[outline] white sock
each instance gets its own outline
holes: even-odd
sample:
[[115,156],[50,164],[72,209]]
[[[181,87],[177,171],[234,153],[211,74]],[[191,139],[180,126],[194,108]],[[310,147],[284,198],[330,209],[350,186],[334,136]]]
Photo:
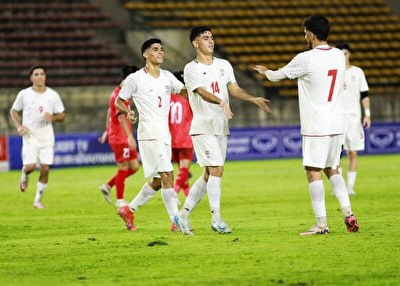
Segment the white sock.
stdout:
[[349,189],[353,189],[353,186],[354,188],[356,178],[357,172],[354,172],[348,171],[347,176],[347,185]]
[[326,215],[326,210],[324,198],[325,195],[323,181],[319,180],[309,183],[309,191],[313,209],[314,211],[315,216],[317,220],[317,226],[320,227],[325,227],[327,226]]
[[207,192],[207,182],[205,181],[204,180],[202,176],[192,185],[188,196],[186,199],[184,204],[182,208],[182,212],[186,211],[189,215],[193,210],[198,204]]
[[215,221],[220,218],[220,208],[221,188],[221,177],[209,176],[209,179],[207,183],[207,192],[209,199],[210,208],[212,215],[212,220]]
[[348,216],[352,214],[351,210],[351,206],[349,196],[347,192],[346,184],[343,177],[339,174],[330,177],[330,182],[332,186],[333,190],[334,193],[337,199],[342,210],[342,212],[344,216]]
[[35,201],[39,201],[41,198],[47,186],[47,184],[42,183],[38,181],[37,184],[37,189],[35,199]]
[[166,209],[172,223],[174,220],[174,216],[178,214],[178,200],[177,195],[173,188],[169,188],[167,189],[163,189],[162,188],[161,193]]
[[25,167],[23,167],[21,171],[21,177],[24,181],[25,180],[29,177],[28,176],[25,172]]
[[136,211],[140,208],[139,207],[143,205],[149,200],[156,194],[156,191],[152,189],[148,183],[146,182],[142,187],[140,191],[135,197],[129,204],[129,208],[134,211]]

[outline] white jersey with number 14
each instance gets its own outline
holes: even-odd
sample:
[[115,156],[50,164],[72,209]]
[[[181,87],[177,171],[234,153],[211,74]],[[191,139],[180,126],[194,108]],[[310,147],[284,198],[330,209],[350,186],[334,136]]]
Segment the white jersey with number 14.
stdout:
[[206,102],[198,93],[194,92],[197,88],[202,87],[219,98],[229,103],[229,97],[228,86],[232,83],[236,82],[232,66],[228,61],[214,57],[211,65],[207,65],[196,61],[192,61],[185,66],[184,71],[184,76],[185,82],[188,92],[190,105],[193,112],[193,118],[190,131],[191,135],[199,134],[218,135],[229,135],[228,121],[221,107],[217,104]]

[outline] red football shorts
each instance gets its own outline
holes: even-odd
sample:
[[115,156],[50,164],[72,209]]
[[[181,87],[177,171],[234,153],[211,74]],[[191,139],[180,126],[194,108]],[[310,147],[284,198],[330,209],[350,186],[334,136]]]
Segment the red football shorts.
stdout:
[[186,159],[192,161],[193,159],[194,149],[192,148],[172,148],[172,162],[179,163],[180,160]]
[[136,149],[134,150],[130,150],[128,144],[110,144],[111,149],[113,150],[116,162],[121,162],[133,160],[138,158],[138,153]]

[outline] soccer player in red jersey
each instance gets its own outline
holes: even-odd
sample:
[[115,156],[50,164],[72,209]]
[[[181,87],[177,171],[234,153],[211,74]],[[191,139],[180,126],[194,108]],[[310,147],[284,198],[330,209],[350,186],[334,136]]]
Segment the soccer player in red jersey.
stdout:
[[[108,137],[108,142],[114,153],[116,162],[118,169],[117,173],[105,184],[99,187],[99,189],[108,203],[111,203],[111,196],[110,192],[112,187],[116,185],[116,207],[121,207],[128,204],[128,202],[124,200],[125,180],[137,171],[139,167],[138,155],[136,142],[133,136],[131,123],[127,120],[125,116],[117,110],[114,103],[121,89],[120,85],[114,89],[109,100],[109,107],[107,113],[106,129],[102,136],[98,139],[100,143],[104,144]],[[122,74],[124,79],[130,74],[138,70],[136,66],[127,65],[122,68]],[[125,103],[128,108],[129,106],[129,99]]]
[[[182,189],[186,198],[189,193],[189,170],[193,157],[194,151],[191,137],[189,134],[190,127],[193,116],[188,100],[180,95],[171,94],[169,121],[169,125],[172,141],[172,161],[179,164],[179,171],[174,186],[174,190],[177,194]],[[183,71],[174,73],[177,79],[183,82]]]

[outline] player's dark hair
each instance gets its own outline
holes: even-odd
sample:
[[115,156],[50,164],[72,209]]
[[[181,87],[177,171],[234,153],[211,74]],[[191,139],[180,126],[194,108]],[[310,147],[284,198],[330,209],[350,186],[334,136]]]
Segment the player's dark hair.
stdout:
[[44,66],[40,65],[34,65],[30,68],[29,72],[29,76],[31,76],[33,74],[34,70],[39,69],[43,69],[43,70],[46,75],[46,68]]
[[201,34],[207,31],[210,31],[211,33],[211,28],[208,26],[197,26],[192,29],[190,33],[190,42],[191,42],[197,37]]
[[306,30],[311,32],[321,41],[326,41],[329,35],[330,29],[330,25],[329,20],[325,17],[321,15],[317,14],[316,14],[309,17],[305,20],[303,25],[306,29]]
[[339,43],[341,44],[337,44],[336,47],[337,48],[341,50],[345,49],[351,52],[351,49],[349,44],[347,43]]
[[181,71],[177,71],[173,73],[176,78],[183,83],[184,83],[183,73],[182,69]]
[[124,66],[121,70],[121,73],[123,77],[124,80],[129,74],[133,73],[140,69],[137,66],[133,65],[128,65]]
[[162,41],[160,39],[156,38],[152,38],[147,40],[142,44],[141,51],[142,55],[150,46],[156,43],[157,43],[162,45]]

